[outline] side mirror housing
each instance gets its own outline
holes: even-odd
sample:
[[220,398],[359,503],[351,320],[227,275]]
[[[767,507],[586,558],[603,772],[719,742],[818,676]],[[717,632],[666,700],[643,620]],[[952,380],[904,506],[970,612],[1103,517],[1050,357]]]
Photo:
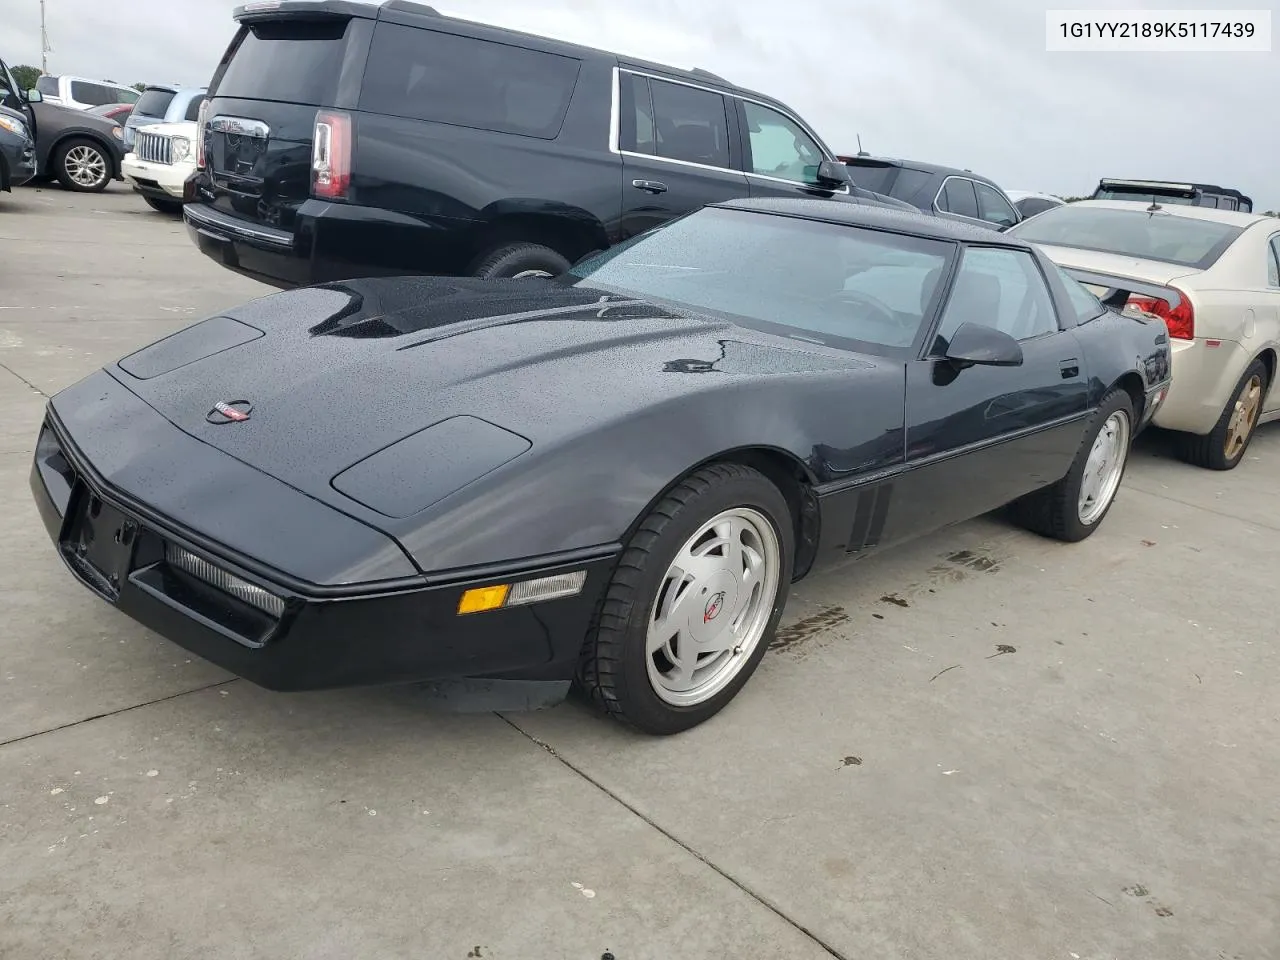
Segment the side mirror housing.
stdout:
[[805,171],[811,181],[823,187],[838,188],[851,182],[852,178],[846,166],[838,161],[825,160],[813,167],[808,167]]
[[38,89],[32,89],[24,92],[22,97],[29,103],[38,103],[43,101],[43,95]]
[[1023,362],[1023,353],[1017,340],[1010,335],[987,325],[967,322],[960,325],[951,338],[945,354],[946,359],[958,369],[979,365],[988,366],[1020,366]]

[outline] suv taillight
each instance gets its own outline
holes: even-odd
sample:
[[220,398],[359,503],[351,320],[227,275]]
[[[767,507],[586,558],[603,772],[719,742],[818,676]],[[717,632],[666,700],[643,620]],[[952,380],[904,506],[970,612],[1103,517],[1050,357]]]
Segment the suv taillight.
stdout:
[[352,127],[350,115],[342,112],[321,110],[317,113],[313,140],[312,181],[313,195],[319,198],[336,199],[345,198],[350,185],[351,175]]
[[197,169],[204,169],[206,164],[205,157],[205,151],[206,137],[205,128],[208,106],[207,98],[200,105],[197,118],[196,145],[196,163]]
[[1179,302],[1176,307],[1171,305],[1169,301],[1159,298],[1130,295],[1125,306],[1160,317],[1165,323],[1171,338],[1187,340],[1194,340],[1194,310],[1188,297],[1184,292],[1170,287],[1177,296]]

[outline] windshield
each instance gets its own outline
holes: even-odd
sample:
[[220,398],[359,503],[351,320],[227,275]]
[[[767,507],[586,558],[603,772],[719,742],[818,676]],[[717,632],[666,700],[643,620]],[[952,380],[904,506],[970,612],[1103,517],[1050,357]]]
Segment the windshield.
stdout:
[[1102,199],[1128,201],[1157,202],[1163,204],[1188,205],[1195,205],[1196,195],[1183,192],[1171,191],[1129,189],[1123,188],[1108,188],[1096,190],[1092,199]]
[[862,227],[821,222],[767,213],[707,207],[578,264],[567,276],[583,284],[685,307],[765,331],[866,352],[899,355],[914,345],[954,245],[944,241],[903,236]]
[[1210,267],[1240,234],[1243,227],[1169,213],[1149,213],[1143,209],[1121,210],[1082,206],[1071,204],[1052,209],[1009,229],[1008,233],[1030,242],[1084,249],[1170,263],[1200,269]]

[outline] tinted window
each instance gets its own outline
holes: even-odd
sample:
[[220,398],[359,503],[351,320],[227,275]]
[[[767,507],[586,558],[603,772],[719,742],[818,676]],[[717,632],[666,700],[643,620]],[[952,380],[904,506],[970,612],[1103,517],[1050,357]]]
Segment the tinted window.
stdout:
[[94,106],[117,102],[114,89],[99,84],[82,81],[73,81],[70,85],[70,93],[71,99],[79,103]]
[[191,99],[184,116],[185,121],[197,121],[199,117],[199,111],[203,103],[207,100],[207,96],[203,95],[199,95]]
[[928,206],[933,194],[935,178],[933,174],[908,167],[902,167],[888,194],[898,199],[913,203],[923,202],[923,206]]
[[163,118],[174,97],[174,92],[160,89],[149,89],[143,92],[133,111],[140,116]]
[[118,87],[114,88],[115,102],[122,104],[133,105],[137,103],[141,95],[139,91],[129,88]]
[[980,218],[989,222],[1001,225],[1010,225],[1017,222],[1019,218],[1014,210],[999,191],[987,184],[975,180],[973,184],[977,196],[979,213]]
[[0,63],[0,102],[3,102],[15,93],[8,69],[1,61]]
[[749,101],[743,101],[748,127],[751,156],[751,168],[755,173],[798,182],[812,182],[816,173],[815,167],[826,158],[817,144],[796,122],[777,111]]
[[310,21],[288,20],[255,24],[251,30],[244,31],[217,86],[217,96],[282,101],[311,105],[329,105],[333,98],[344,55],[345,21]]
[[619,149],[648,154],[654,153],[654,127],[649,86],[647,78],[621,71],[619,78],[620,90],[620,115]]
[[1025,198],[1016,202],[1015,206],[1017,207],[1024,218],[1030,217],[1056,206],[1060,205],[1050,200],[1032,197],[1034,198]]
[[859,349],[901,356],[913,343],[953,247],[951,243],[795,218],[707,207],[646,234],[621,249],[617,247],[574,267],[569,273],[583,285],[661,300],[759,329]]
[[[1025,251],[978,247],[969,247],[965,252],[938,330],[938,339],[947,342],[962,323],[969,322],[994,327],[1020,340],[1024,340],[1059,330],[1058,323],[1049,291],[1033,257]],[[945,343],[935,343],[934,353],[945,352]]]
[[940,204],[943,209],[949,212],[978,220],[978,210],[973,181],[963,178],[951,177],[946,180],[942,193]]
[[718,167],[729,168],[728,129],[725,99],[719,93],[653,79],[650,83],[656,134],[655,152],[659,156]]
[[1076,311],[1077,317],[1077,323],[1084,323],[1097,317],[1105,312],[1105,308],[1097,297],[1082,284],[1056,264],[1052,264],[1063,284],[1073,307]]
[[58,77],[43,75],[37,78],[36,89],[44,95],[50,97],[57,97],[59,93]]
[[431,31],[380,23],[375,30],[360,101],[361,110],[552,140],[558,135],[578,76],[580,60],[507,45]]
[[1270,285],[1275,286],[1280,286],[1280,235],[1271,238],[1269,245],[1268,272],[1268,277]]
[[891,189],[900,168],[894,165],[871,163],[855,162],[846,164],[854,182],[857,186],[870,191],[891,196]]
[[1011,227],[1010,234],[1032,242],[1094,250],[1206,269],[1212,265],[1241,232],[1241,227],[1170,213],[1148,214],[1143,208],[1117,210],[1070,204],[1047,211],[1034,219]]

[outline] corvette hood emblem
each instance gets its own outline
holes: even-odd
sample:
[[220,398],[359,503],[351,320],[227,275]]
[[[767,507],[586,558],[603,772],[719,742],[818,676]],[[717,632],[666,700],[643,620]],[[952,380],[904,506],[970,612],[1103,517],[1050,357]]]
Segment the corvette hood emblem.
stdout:
[[205,419],[212,424],[222,424],[245,421],[249,419],[253,408],[249,401],[241,400],[226,402],[218,401],[208,413]]

